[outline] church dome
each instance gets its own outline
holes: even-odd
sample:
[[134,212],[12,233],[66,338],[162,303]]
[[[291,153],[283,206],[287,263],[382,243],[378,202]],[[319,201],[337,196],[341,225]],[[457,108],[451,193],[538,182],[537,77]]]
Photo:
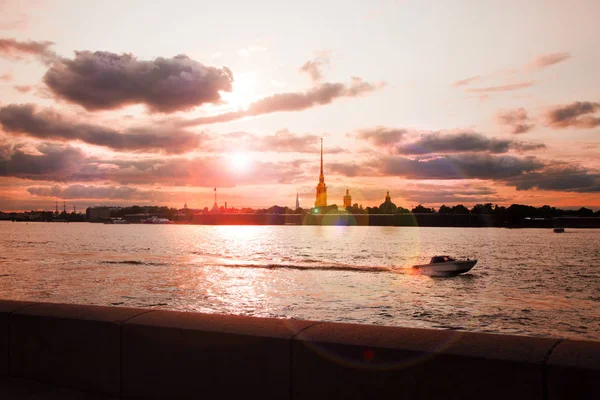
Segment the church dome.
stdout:
[[388,190],[384,203],[383,202],[379,207],[379,212],[382,213],[393,213],[397,212],[397,207],[391,200],[391,199],[390,195]]

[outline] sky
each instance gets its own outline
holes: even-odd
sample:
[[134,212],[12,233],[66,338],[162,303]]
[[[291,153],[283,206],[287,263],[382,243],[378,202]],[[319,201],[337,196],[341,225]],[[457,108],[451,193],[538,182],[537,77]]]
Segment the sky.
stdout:
[[597,24],[600,2],[594,0],[468,1],[307,1],[294,3],[277,1],[68,1],[0,0],[0,211],[54,209],[55,201],[80,208],[99,205],[163,205],[196,208],[212,207],[216,186],[219,205],[242,207],[294,206],[298,192],[301,207],[312,207],[318,182],[320,138],[324,143],[324,171],[329,203],[341,205],[347,187],[354,203],[367,207],[382,204],[388,189],[394,203],[404,207],[488,203],[600,209],[600,29]]

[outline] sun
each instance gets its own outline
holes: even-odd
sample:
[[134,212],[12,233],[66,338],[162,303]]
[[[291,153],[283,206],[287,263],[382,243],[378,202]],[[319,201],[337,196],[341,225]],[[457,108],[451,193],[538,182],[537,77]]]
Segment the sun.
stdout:
[[236,74],[235,79],[233,83],[231,92],[222,92],[221,96],[229,106],[235,109],[245,109],[252,101],[256,93],[258,82],[255,73],[248,72]]
[[231,169],[239,173],[247,171],[251,166],[252,160],[250,154],[242,151],[234,152],[228,155],[228,163]]

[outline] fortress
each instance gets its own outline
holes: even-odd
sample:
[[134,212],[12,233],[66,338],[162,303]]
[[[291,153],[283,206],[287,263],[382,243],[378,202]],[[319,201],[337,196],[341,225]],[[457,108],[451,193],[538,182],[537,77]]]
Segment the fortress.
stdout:
[[[319,181],[316,187],[316,198],[314,204],[315,208],[328,206],[327,201],[327,187],[325,183],[323,163],[323,140],[321,137],[320,169]],[[394,213],[397,211],[397,207],[391,200],[390,194],[388,189],[384,203],[380,204],[380,209],[384,211],[384,213]],[[348,187],[344,196],[343,197],[343,205],[344,209],[352,206],[352,199]],[[298,197],[296,200],[296,209],[300,208],[299,207]]]

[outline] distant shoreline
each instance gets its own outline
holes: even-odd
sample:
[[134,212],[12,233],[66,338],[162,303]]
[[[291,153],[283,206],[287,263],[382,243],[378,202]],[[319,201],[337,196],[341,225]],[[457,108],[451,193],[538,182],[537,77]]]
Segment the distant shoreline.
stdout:
[[[254,225],[258,226],[271,225],[320,225],[343,226],[393,226],[404,227],[408,226],[421,227],[469,227],[476,228],[487,227],[510,228],[518,229],[525,228],[600,228],[600,217],[565,217],[543,218],[524,218],[518,221],[511,222],[505,221],[495,221],[492,215],[454,214],[344,214],[305,214],[204,214],[187,216],[175,219],[174,223],[180,225]],[[16,220],[13,222],[46,222],[40,221]],[[46,223],[65,223],[65,221],[49,221]],[[141,224],[140,221],[130,220],[131,224]],[[95,221],[96,224],[104,221]]]

